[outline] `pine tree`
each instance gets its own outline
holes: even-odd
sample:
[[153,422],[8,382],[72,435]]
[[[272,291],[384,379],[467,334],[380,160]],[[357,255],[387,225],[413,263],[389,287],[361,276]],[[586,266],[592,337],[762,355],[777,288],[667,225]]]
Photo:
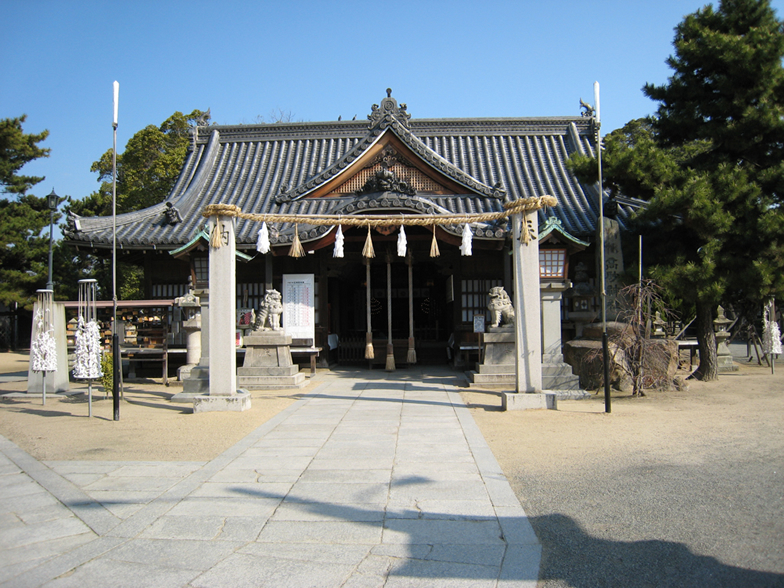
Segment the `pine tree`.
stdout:
[[49,223],[49,213],[45,197],[38,197],[27,193],[31,188],[42,181],[43,177],[21,175],[20,171],[26,163],[49,155],[49,149],[37,146],[49,135],[46,130],[38,134],[24,133],[22,126],[26,116],[0,120],[0,188],[5,197],[0,198],[0,303],[8,305],[15,302],[30,308],[35,298],[35,291],[45,285],[48,269],[48,235],[41,234]]
[[[674,73],[663,86],[645,85],[644,93],[660,103],[654,118],[634,121],[606,137],[603,161],[606,189],[649,201],[636,218],[637,228],[646,235],[646,249],[655,260],[650,273],[673,296],[694,307],[701,360],[697,373],[704,380],[716,379],[718,369],[712,320],[717,304],[738,301],[758,303],[769,296],[784,294],[784,206],[784,67],[784,29],[767,0],[722,0],[717,11],[710,5],[686,17],[675,29],[675,54],[666,61]],[[581,179],[588,180],[594,162],[575,157],[573,168]]]

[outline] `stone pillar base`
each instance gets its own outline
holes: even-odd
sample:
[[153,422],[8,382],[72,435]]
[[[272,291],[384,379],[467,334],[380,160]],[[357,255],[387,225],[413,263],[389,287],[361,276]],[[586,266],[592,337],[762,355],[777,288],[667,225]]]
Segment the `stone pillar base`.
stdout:
[[548,409],[557,410],[557,398],[555,393],[502,393],[502,410],[506,411],[511,410],[544,409]]
[[228,395],[202,395],[193,397],[193,413],[219,411],[224,412],[228,411],[239,412],[250,409],[251,405],[251,396],[249,392],[242,390],[238,390],[236,394]]

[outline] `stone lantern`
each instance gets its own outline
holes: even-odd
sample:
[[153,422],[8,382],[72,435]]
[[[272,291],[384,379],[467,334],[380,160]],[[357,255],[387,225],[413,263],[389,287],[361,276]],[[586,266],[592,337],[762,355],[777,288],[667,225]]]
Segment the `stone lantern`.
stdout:
[[725,316],[725,312],[723,307],[719,305],[717,311],[717,318],[713,321],[715,334],[717,345],[718,371],[737,371],[738,369],[734,362],[729,348],[727,342],[730,336],[727,326],[733,322]]
[[181,381],[188,376],[193,368],[199,363],[201,355],[201,305],[199,297],[198,298],[192,290],[184,296],[175,299],[175,304],[181,308],[183,313],[182,327],[186,334],[186,364],[182,366],[178,369],[178,379]]

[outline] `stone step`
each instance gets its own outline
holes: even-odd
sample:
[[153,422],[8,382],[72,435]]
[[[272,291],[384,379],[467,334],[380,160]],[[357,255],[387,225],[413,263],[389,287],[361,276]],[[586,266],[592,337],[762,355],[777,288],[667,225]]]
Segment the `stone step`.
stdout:
[[237,376],[237,387],[248,390],[257,389],[272,389],[301,388],[307,385],[307,379],[302,372],[292,376]]
[[568,376],[543,376],[542,381],[543,389],[550,390],[580,390],[579,381],[579,376],[570,375]]
[[237,373],[238,377],[250,377],[271,376],[275,377],[286,376],[294,376],[299,373],[300,369],[298,365],[291,365],[287,366],[265,367],[241,367],[237,369]]
[[543,376],[558,376],[565,375],[569,376],[574,375],[573,370],[571,365],[564,363],[559,364],[542,364],[542,372]]

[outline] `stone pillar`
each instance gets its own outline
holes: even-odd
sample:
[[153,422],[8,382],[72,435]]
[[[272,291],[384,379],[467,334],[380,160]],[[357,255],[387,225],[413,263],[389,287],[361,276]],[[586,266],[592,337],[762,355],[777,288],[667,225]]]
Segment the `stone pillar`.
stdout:
[[542,335],[543,363],[559,363],[563,361],[562,348],[562,335],[561,306],[564,288],[562,284],[546,284],[541,291],[541,313]]
[[516,378],[515,393],[503,393],[502,398],[502,410],[514,410],[534,408],[544,408],[555,409],[557,405],[556,394],[542,392],[542,354],[538,228],[538,218],[536,210],[512,217],[513,233],[512,246],[513,256],[514,304],[516,316],[515,325],[515,350]]
[[[194,412],[213,411],[241,411],[250,408],[250,395],[246,391],[237,391],[236,355],[236,249],[233,217],[215,216],[210,217],[211,239],[209,250],[209,280],[211,304],[208,329],[209,377],[209,395],[194,397]],[[214,242],[220,246],[213,246]]]
[[[538,234],[538,219],[536,211],[513,216],[514,235],[512,245],[513,255],[514,305],[516,313],[515,327],[516,357],[516,392],[540,392],[542,388],[542,373],[541,369],[542,351],[541,344],[539,259]],[[528,232],[527,240],[522,231]]]

